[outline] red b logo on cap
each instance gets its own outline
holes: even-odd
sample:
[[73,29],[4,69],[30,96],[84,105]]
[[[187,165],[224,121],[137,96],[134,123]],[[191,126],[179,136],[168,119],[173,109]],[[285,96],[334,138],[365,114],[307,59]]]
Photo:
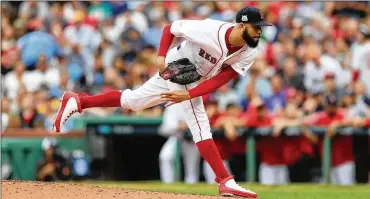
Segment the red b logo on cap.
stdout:
[[263,14],[261,10],[259,10],[259,11],[262,21],[264,18]]

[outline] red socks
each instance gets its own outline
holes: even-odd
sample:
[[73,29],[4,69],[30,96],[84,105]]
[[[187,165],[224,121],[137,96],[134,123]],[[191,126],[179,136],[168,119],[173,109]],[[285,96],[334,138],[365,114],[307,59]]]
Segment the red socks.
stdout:
[[91,96],[80,96],[81,103],[81,107],[82,109],[98,107],[121,107],[120,99],[121,99],[122,92],[117,90],[113,90],[115,91],[109,91],[105,93],[99,95]]
[[221,180],[226,178],[230,176],[225,167],[222,160],[218,150],[213,140],[214,139],[206,139],[208,140],[204,140],[197,143],[196,144],[201,155],[209,164],[215,173],[216,175],[216,182],[220,182]]

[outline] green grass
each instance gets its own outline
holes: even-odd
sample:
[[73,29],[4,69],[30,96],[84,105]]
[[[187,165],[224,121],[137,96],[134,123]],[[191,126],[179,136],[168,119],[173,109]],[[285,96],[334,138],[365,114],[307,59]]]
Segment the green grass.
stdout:
[[[340,186],[316,184],[295,184],[284,186],[266,186],[255,184],[241,184],[241,185],[258,193],[260,199],[370,199],[370,185],[344,186]],[[155,191],[163,192],[186,193],[208,195],[217,195],[217,185],[208,185],[203,183],[194,185],[186,185],[182,183],[177,183],[168,185],[157,182],[147,181],[149,182],[82,182],[85,184],[92,184],[107,187],[118,187],[128,189]]]

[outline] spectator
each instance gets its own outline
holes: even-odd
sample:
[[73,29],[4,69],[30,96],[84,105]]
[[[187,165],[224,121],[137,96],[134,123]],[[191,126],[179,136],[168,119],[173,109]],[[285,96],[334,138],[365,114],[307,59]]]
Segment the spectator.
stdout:
[[110,4],[112,11],[113,16],[116,16],[120,14],[121,13],[125,12],[127,9],[127,2],[111,1],[107,3],[109,3]]
[[73,83],[69,77],[69,75],[67,71],[62,71],[60,74],[60,84],[59,86],[55,85],[51,87],[49,91],[49,95],[52,97],[58,98],[58,99],[62,97],[64,91],[67,90],[73,90]]
[[322,51],[318,45],[316,44],[312,44],[308,46],[307,51],[307,59],[309,60],[304,67],[305,81],[305,87],[309,89],[310,90],[315,87],[318,86],[322,86],[322,81],[324,78],[325,74],[330,73],[330,72],[336,74],[339,70],[338,66],[327,64],[327,63],[324,56],[323,58],[321,54]]
[[282,78],[284,83],[284,87],[286,88],[291,87],[295,88],[299,90],[305,90],[304,82],[303,81],[304,77],[303,76],[297,69],[297,65],[295,59],[292,57],[288,57],[284,60],[283,64],[283,68],[278,73]]
[[13,100],[17,98],[19,88],[21,87],[25,87],[25,76],[26,76],[24,72],[25,71],[25,67],[22,61],[18,61],[15,66],[13,71],[6,74],[4,78],[4,82],[3,87],[7,94],[7,97],[11,100]]
[[36,179],[40,181],[56,181],[63,180],[63,181],[71,179],[72,175],[71,167],[71,163],[69,162],[68,158],[65,157],[58,148],[58,146],[55,139],[49,139],[45,138],[42,143],[42,148],[44,152],[44,156],[42,160],[37,164]]
[[[284,184],[288,183],[288,171],[283,158],[281,142],[281,138],[271,137],[261,137],[257,142],[257,151],[259,152],[261,160],[261,164],[259,170],[259,179],[261,184],[269,185]],[[260,98],[255,98],[248,108],[248,113],[246,122],[246,126],[254,128],[261,127],[267,127],[272,125],[272,117],[262,99]]]
[[62,28],[66,25],[66,23],[63,18],[63,14],[62,5],[59,3],[53,3],[50,8],[48,15],[48,16],[45,20],[45,29],[50,33],[52,29],[52,24],[60,24],[60,29],[58,30],[60,34],[62,32]]
[[147,44],[152,45],[156,47],[156,49],[159,49],[160,40],[156,39],[159,38],[160,38],[162,34],[162,31],[167,22],[165,19],[166,18],[158,18],[153,21],[153,26],[147,29],[143,34],[143,39]]
[[49,66],[47,61],[47,57],[43,54],[39,56],[36,66],[36,70],[32,71],[29,71],[25,72],[23,80],[25,87],[28,92],[34,92],[40,89],[41,85],[45,84],[49,88],[53,86],[59,86],[60,82],[60,74],[58,69]]
[[351,116],[366,117],[370,117],[370,112],[368,108],[367,107],[367,103],[369,102],[369,98],[365,95],[365,91],[366,92],[364,84],[360,82],[358,82],[354,85],[353,102],[353,106],[350,107],[349,112]]
[[287,101],[287,97],[286,92],[284,89],[282,80],[280,76],[279,75],[275,75],[271,77],[270,81],[273,93],[273,94],[265,99],[266,107],[271,113],[280,114],[283,109],[285,108]]
[[[339,99],[341,98],[343,94],[342,90],[341,90],[337,87],[336,80],[337,78],[334,73],[327,73],[326,75],[325,73],[323,84],[324,82],[324,93],[326,94],[330,94],[335,95],[337,99]],[[339,80],[341,78],[340,76]]]
[[101,21],[109,19],[112,15],[112,8],[110,3],[106,2],[96,1],[92,1],[90,6],[88,9],[89,18],[90,17],[96,19],[100,22]]
[[75,82],[80,80],[84,77],[87,81],[87,82],[83,84],[87,84],[91,85],[93,82],[93,77],[94,57],[90,50],[87,49],[82,47],[81,45],[76,44],[72,46],[72,48],[70,52],[66,53],[68,60],[68,70],[72,78]]
[[360,44],[356,51],[353,52],[352,67],[357,70],[360,74],[360,79],[364,84],[365,82],[366,89],[366,93],[370,95],[370,82],[368,76],[370,74],[369,70],[370,60],[370,34],[369,27],[363,24],[360,27],[360,41],[359,39]]
[[17,121],[11,121],[17,123],[19,128],[43,128],[44,126],[44,117],[39,113],[37,111],[35,104],[35,100],[33,94],[29,93],[27,93],[22,96],[20,96],[21,100],[20,106],[20,110],[19,115],[15,118],[13,119]]
[[96,50],[96,49],[102,41],[102,37],[99,31],[96,30],[93,26],[86,23],[86,16],[83,10],[79,9],[75,11],[72,19],[71,24],[64,29],[64,36],[65,38],[68,42],[68,48],[67,50],[69,51],[77,46],[83,51],[91,51],[89,52]]
[[328,128],[326,134],[328,136],[331,138],[336,137],[332,141],[332,145],[331,156],[332,158],[331,165],[333,169],[331,171],[331,182],[335,184],[344,185],[350,185],[355,183],[355,167],[354,158],[352,150],[352,139],[351,135],[335,135],[335,130],[339,127],[343,126],[348,125],[348,122],[346,116],[347,115],[346,111],[338,108],[338,101],[335,95],[326,95],[325,98],[325,110],[321,112],[316,113],[306,118],[304,122],[305,133],[313,142],[318,144],[321,158],[323,154],[323,139],[316,136],[311,133],[308,129],[308,125],[312,125],[326,127]]
[[[314,148],[311,142],[304,135],[297,133],[299,134],[286,136],[281,137],[282,143],[282,151],[284,162],[288,166],[289,170],[289,176],[290,182],[308,182],[312,181],[312,177],[310,173],[314,166],[313,161],[315,153]],[[299,127],[303,118],[303,114],[301,110],[298,109],[297,105],[290,103],[288,103],[286,107],[282,116],[274,119],[273,126],[273,136],[277,137],[281,136],[282,130],[289,127]]]
[[221,87],[220,87],[216,93],[214,93],[214,99],[217,100],[221,111],[225,111],[228,104],[239,104],[240,100],[236,92],[232,87],[231,89],[231,84],[226,84]]
[[8,98],[6,97],[2,97],[1,106],[1,131],[3,132],[8,128],[9,124],[9,116],[10,106],[10,102]]
[[15,32],[14,28],[9,24],[9,19],[3,19],[2,23],[3,33],[3,38],[1,44],[1,52],[6,54],[6,53],[10,51],[14,48],[16,47],[16,43]]
[[343,95],[339,103],[340,103],[340,107],[343,108],[348,109],[350,112],[351,114],[351,110],[354,106],[355,104],[355,97],[354,92],[350,90],[346,90]]
[[248,74],[237,83],[236,88],[240,99],[245,99],[246,93],[246,85],[251,84],[251,86],[255,87],[256,91],[256,93],[262,96],[262,97],[266,97],[272,94],[271,87],[270,83],[268,81],[264,75],[264,71],[266,68],[266,62],[262,56],[258,56],[255,61],[254,65],[250,69]]
[[85,7],[85,6],[84,2],[76,1],[72,1],[70,2],[66,2],[63,6],[63,14],[64,18],[67,22],[68,23],[73,23],[74,19],[75,15],[76,17],[76,12],[81,9],[84,9]]
[[19,16],[23,19],[25,20],[35,18],[42,20],[46,18],[47,16],[49,7],[48,2],[27,1],[26,1],[22,3],[21,4],[19,10]]
[[49,34],[41,31],[35,31],[26,34],[19,39],[17,45],[20,50],[21,54],[22,60],[28,70],[33,70],[36,68],[36,64],[40,56],[41,55],[45,55],[48,61],[49,61],[62,53],[59,48],[59,45],[55,39]]

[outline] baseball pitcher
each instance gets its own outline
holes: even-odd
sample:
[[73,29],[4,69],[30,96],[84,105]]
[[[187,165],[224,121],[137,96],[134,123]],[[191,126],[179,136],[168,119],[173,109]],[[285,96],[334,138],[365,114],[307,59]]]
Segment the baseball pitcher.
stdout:
[[[238,75],[244,75],[253,63],[257,54],[257,47],[262,30],[261,26],[268,26],[273,25],[264,21],[261,11],[255,7],[247,6],[237,12],[235,23],[231,23],[208,19],[202,20],[178,20],[166,26],[163,31],[160,44],[159,54],[157,62],[159,72],[136,90],[127,89],[123,91],[111,91],[97,96],[87,96],[70,92],[65,92],[62,98],[60,106],[56,116],[54,129],[58,132],[67,119],[75,112],[80,112],[84,109],[95,107],[122,107],[137,111],[169,101],[168,105],[180,102],[185,114],[185,121],[191,131],[199,152],[203,158],[207,161],[216,175],[215,181],[219,184],[219,195],[224,196],[235,196],[251,198],[258,198],[256,193],[239,186],[225,168],[212,137],[210,125],[203,104],[201,96],[212,92]],[[180,45],[170,49],[174,37],[181,37],[185,39]]]

